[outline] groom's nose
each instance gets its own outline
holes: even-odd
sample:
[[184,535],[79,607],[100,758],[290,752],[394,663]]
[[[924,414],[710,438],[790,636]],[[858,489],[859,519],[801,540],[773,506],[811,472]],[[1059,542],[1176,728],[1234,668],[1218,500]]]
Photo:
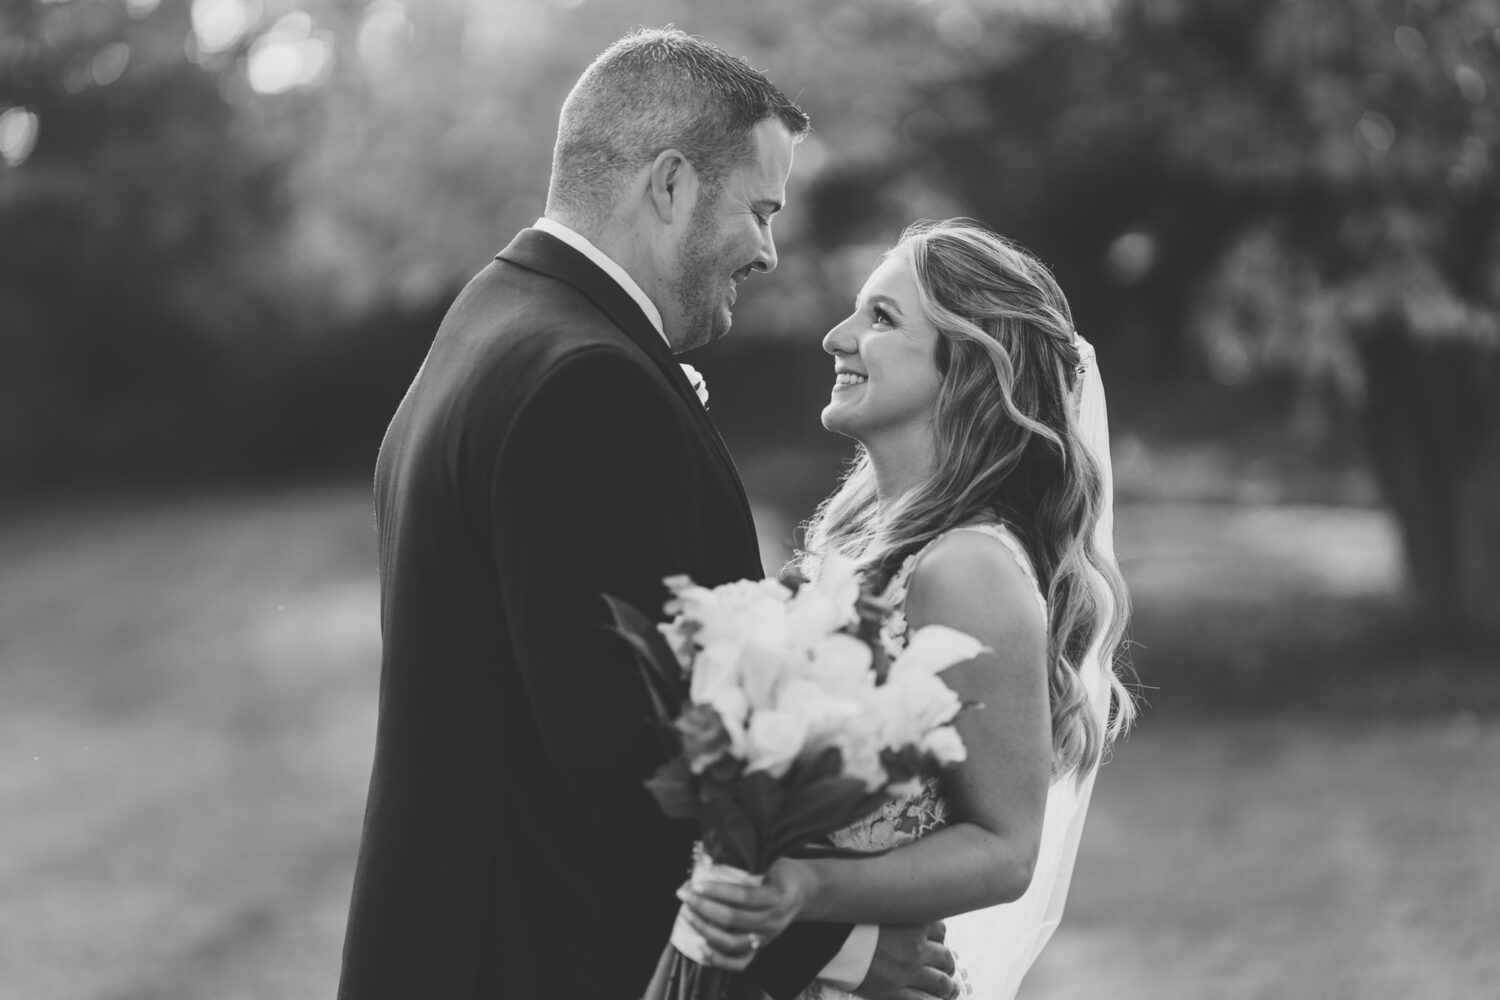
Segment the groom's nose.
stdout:
[[763,272],[770,272],[776,268],[778,261],[778,257],[772,234],[768,228],[764,234],[758,253],[752,267],[756,270]]

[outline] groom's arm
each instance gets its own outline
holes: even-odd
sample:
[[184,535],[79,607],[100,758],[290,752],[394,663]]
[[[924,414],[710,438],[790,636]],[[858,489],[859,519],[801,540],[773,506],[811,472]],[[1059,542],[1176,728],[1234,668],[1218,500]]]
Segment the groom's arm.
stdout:
[[861,925],[852,929],[846,924],[808,922],[794,924],[783,934],[768,944],[747,970],[747,976],[775,1000],[792,1000],[816,978],[851,992],[864,980],[874,955],[879,928],[871,925]]
[[655,370],[615,348],[586,346],[548,368],[506,428],[483,475],[488,475],[487,532],[521,685],[547,758],[536,765],[548,768],[568,794],[572,819],[592,841],[580,875],[598,882],[565,888],[579,897],[583,919],[595,922],[611,947],[642,967],[612,970],[621,982],[645,983],[667,939],[678,904],[673,892],[688,874],[691,829],[665,817],[642,784],[666,757],[646,687],[627,644],[609,632],[604,593],[631,604],[649,616],[659,617],[666,595],[663,576],[701,571],[701,541],[696,521],[701,477],[694,474],[689,425]]
[[871,968],[879,936],[879,926],[870,924],[859,924],[852,929],[837,955],[817,974],[816,978],[829,983],[848,992],[853,992],[865,979]]
[[[945,944],[946,929],[940,921],[931,925],[905,927],[860,925],[853,930],[836,960],[816,974],[816,978],[868,1000],[894,1000],[915,996],[948,997],[956,995],[955,960]],[[770,944],[748,969],[749,978],[776,1000],[793,1000],[805,986],[813,966],[803,961],[792,960],[781,963],[784,972],[770,972],[764,967],[791,935],[828,926],[814,923],[798,923]]]

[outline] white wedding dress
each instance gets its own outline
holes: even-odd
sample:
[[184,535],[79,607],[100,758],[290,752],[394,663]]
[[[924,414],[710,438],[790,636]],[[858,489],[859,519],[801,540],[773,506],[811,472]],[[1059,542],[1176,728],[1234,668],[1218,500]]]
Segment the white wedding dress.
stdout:
[[[958,963],[963,996],[983,1000],[1009,1000],[1060,920],[1094,778],[1092,772],[1080,786],[1071,774],[1053,783],[1048,794],[1040,850],[1031,885],[1018,901],[946,919],[948,944]],[[948,810],[935,781],[928,780],[917,795],[888,802],[873,814],[832,834],[835,846],[862,852],[882,851],[908,843],[946,825]],[[882,631],[881,641],[892,658],[905,647],[907,626],[903,608],[910,577],[923,552],[907,557],[883,595],[895,610]],[[1002,524],[981,524],[953,530],[980,532],[1005,544],[1033,585],[1033,595],[1046,615],[1046,605],[1029,558],[1017,537]],[[1096,714],[1103,725],[1108,699],[1107,689],[1094,661],[1095,676],[1085,676]],[[854,995],[822,982],[814,982],[798,1000],[847,1000]]]

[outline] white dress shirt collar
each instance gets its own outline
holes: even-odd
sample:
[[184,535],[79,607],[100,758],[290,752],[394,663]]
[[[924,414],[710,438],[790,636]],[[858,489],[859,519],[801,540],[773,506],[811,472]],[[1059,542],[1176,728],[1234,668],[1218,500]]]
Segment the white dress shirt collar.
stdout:
[[671,343],[665,335],[661,314],[656,306],[628,273],[624,269],[586,238],[567,226],[554,220],[543,217],[537,220],[533,227],[555,237],[581,253],[613,279],[640,307],[653,326],[671,349]]

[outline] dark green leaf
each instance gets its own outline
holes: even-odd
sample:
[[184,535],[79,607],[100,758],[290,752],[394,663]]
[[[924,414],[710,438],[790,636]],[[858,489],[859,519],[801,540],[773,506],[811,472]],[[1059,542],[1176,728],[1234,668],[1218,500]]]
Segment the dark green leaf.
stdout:
[[775,821],[784,804],[784,792],[781,782],[766,772],[758,771],[744,776],[738,784],[739,798],[750,826],[759,833],[755,841],[762,854],[755,859],[758,869],[767,868],[772,857],[768,850]]
[[688,695],[682,669],[670,647],[652,622],[631,606],[606,595],[602,595],[616,623],[611,630],[621,636],[634,651],[654,707],[661,722],[672,722]]
[[805,786],[794,795],[788,794],[771,835],[769,849],[773,855],[780,855],[799,845],[825,835],[867,815],[887,800],[884,794],[867,792],[862,781],[852,778],[838,777],[818,781]]
[[704,784],[700,786],[699,815],[705,847],[716,862],[727,864],[752,872],[762,870],[756,863],[763,853],[762,846],[766,841],[765,831],[757,829],[743,805],[739,800],[737,787]]

